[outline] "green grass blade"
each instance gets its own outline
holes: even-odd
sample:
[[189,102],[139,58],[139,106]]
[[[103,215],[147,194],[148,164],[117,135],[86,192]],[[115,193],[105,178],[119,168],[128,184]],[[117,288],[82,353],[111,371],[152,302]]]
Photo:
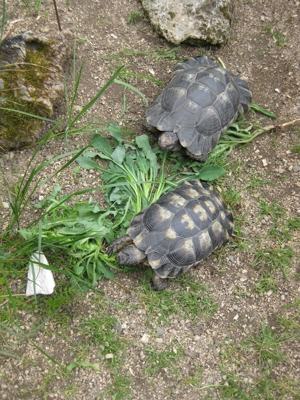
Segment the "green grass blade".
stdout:
[[251,109],[255,111],[259,112],[271,118],[272,119],[276,119],[277,117],[276,115],[269,111],[265,109],[254,103],[251,103]]
[[42,117],[38,115],[33,114],[21,111],[22,110],[17,110],[13,109],[0,107],[0,110],[7,111],[20,114],[31,117],[37,119],[39,119],[46,122],[57,123],[57,121],[44,117]]
[[7,21],[6,18],[6,0],[2,0],[2,16],[1,20],[0,37],[0,44],[1,46],[4,31],[4,27]]
[[115,78],[115,83],[117,83],[124,86],[125,88],[129,88],[130,89],[139,95],[144,101],[147,107],[148,107],[149,104],[147,99],[145,95],[138,89],[132,85],[129,84],[123,81],[116,79]]
[[98,99],[112,83],[117,82],[116,77],[120,75],[120,73],[124,67],[125,66],[122,66],[117,69],[117,70],[112,76],[106,83],[98,92],[90,102],[84,107],[70,123],[69,126],[69,128],[73,126],[87,111],[91,108]]
[[156,79],[149,76],[136,73],[133,73],[124,71],[123,73],[122,71],[120,75],[131,76],[133,76],[139,78],[148,80],[158,85],[163,87],[165,85],[162,82]]

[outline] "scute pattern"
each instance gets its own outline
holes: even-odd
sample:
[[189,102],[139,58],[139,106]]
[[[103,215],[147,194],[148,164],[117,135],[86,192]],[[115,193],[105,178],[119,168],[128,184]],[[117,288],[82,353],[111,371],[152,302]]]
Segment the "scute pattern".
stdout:
[[[176,134],[182,147],[186,149],[187,154],[191,157],[200,160],[205,160],[208,154],[216,145],[222,133],[239,117],[247,113],[250,107],[251,93],[247,82],[237,77],[207,57],[197,57],[177,65],[174,70],[172,80],[153,103],[146,112],[147,123],[161,132],[172,132]],[[159,145],[164,149],[163,135]]]
[[128,230],[128,234],[137,248],[145,252],[149,263],[159,277],[164,278],[177,276],[183,273],[226,243],[233,232],[233,216],[227,209],[221,197],[206,183],[196,180],[186,181],[170,192],[162,196],[158,201],[141,212],[134,217]]

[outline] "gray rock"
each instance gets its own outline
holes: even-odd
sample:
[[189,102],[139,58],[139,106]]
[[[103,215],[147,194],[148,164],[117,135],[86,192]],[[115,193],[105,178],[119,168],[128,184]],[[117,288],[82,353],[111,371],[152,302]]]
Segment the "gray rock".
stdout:
[[[29,113],[43,118],[52,118],[54,113],[54,108],[63,97],[64,92],[63,75],[63,66],[66,60],[71,54],[71,43],[64,34],[58,34],[57,37],[47,38],[42,35],[35,35],[29,31],[6,39],[1,43],[0,52],[1,82],[0,80],[1,97],[0,103],[5,109],[1,111],[0,122],[0,149],[5,151],[32,145],[45,134],[45,124],[41,119],[30,117]],[[27,113],[21,116],[18,111]]]
[[217,44],[221,44],[226,42],[229,36],[233,7],[233,0],[162,0],[141,0],[142,6],[149,17],[153,28],[170,42],[177,45],[183,42],[194,45],[204,43]]
[[157,327],[156,330],[156,332],[158,336],[163,336],[165,331],[164,330],[163,328],[159,327]]

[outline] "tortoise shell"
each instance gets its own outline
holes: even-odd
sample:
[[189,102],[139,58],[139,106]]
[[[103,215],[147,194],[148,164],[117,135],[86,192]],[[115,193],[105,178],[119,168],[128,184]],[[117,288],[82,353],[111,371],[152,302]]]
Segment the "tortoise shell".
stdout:
[[224,202],[209,184],[195,180],[185,181],[176,188],[164,195],[156,202],[136,215],[131,222],[127,233],[137,248],[146,254],[148,262],[156,274],[161,278],[173,277],[182,274],[228,241],[233,232],[233,216],[226,208]]
[[[148,109],[146,113],[146,119],[147,125],[161,132],[171,132],[175,135],[169,140],[173,141],[178,140],[180,145],[184,148],[190,157],[204,162],[208,155],[216,145],[220,137],[237,118],[246,114],[250,108],[251,96],[248,83],[234,75],[229,71],[222,67],[212,60],[205,56],[190,59],[177,65],[174,70],[172,80]],[[162,135],[159,141],[159,146],[164,150],[169,150],[168,145],[165,140],[166,136]]]

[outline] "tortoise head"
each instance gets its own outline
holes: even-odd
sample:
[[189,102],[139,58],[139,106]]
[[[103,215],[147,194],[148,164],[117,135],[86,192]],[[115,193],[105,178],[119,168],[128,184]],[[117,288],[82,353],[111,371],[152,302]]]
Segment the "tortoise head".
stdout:
[[177,151],[183,148],[182,147],[180,144],[177,134],[172,132],[163,132],[160,136],[158,142],[159,147],[161,150],[168,151]]
[[141,263],[145,260],[146,260],[146,256],[144,252],[140,250],[134,245],[131,245],[124,248],[124,249],[119,252],[116,259],[118,263],[126,265],[133,265]]

